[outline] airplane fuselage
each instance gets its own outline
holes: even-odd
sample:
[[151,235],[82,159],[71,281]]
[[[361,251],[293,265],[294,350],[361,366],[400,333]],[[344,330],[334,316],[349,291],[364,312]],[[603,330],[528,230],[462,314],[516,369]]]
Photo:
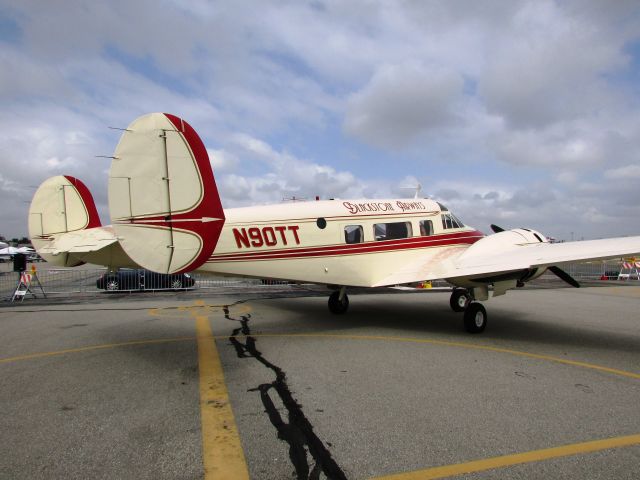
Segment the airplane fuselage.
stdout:
[[424,260],[426,254],[435,258],[444,251],[463,250],[481,238],[484,234],[462,224],[438,203],[428,199],[392,199],[388,200],[336,200],[286,203],[275,205],[225,209],[226,221],[214,252],[200,270],[230,275],[285,279],[317,283],[357,286],[371,286],[383,280],[380,272],[387,272],[418,259]]

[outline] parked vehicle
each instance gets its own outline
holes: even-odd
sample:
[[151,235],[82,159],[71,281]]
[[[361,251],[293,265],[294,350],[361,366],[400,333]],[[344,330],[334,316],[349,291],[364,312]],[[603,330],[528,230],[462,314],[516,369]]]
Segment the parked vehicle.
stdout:
[[263,285],[287,285],[291,282],[285,280],[267,279],[261,279],[260,282]]
[[195,285],[195,280],[190,274],[161,274],[142,269],[121,269],[116,272],[107,272],[97,279],[96,284],[97,288],[109,291],[128,290],[147,290],[168,289],[177,290],[190,288]]

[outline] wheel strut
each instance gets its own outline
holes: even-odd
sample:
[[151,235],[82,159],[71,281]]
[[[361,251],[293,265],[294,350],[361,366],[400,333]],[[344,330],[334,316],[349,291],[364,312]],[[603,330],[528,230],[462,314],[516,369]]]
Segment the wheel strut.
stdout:
[[341,287],[341,289],[333,292],[330,296],[328,300],[328,306],[331,313],[336,314],[344,314],[348,309],[349,305],[349,301],[348,297],[346,293],[346,287]]

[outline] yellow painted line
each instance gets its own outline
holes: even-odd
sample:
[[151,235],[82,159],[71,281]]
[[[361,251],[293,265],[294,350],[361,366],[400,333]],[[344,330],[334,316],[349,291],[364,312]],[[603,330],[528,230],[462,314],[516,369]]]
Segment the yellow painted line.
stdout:
[[148,313],[152,316],[165,317],[185,318],[185,314],[190,314],[191,316],[204,315],[208,315],[216,311],[223,311],[224,306],[230,308],[234,315],[243,315],[251,312],[251,306],[244,304],[235,305],[215,304],[207,304],[202,300],[196,300],[193,305],[173,307],[162,307],[149,309]]
[[583,362],[570,360],[552,356],[502,348],[472,344],[466,343],[404,337],[384,336],[353,335],[310,333],[300,333],[298,334],[251,334],[251,336],[256,338],[265,337],[308,337],[329,338],[359,340],[392,341],[447,346],[503,353],[559,363],[584,368],[622,376],[636,379],[640,379],[640,373],[636,373],[594,364]]
[[[144,345],[197,340],[198,349],[200,384],[200,402],[203,442],[203,460],[206,480],[221,478],[248,479],[249,475],[237,428],[230,405],[222,368],[207,314],[222,308],[225,305],[206,305],[200,300],[193,306],[181,307],[177,310],[184,316],[185,312],[196,318],[196,337],[183,337],[145,340],[87,346],[56,351],[34,353],[0,359],[0,364],[47,357],[128,346]],[[249,306],[239,306],[238,310],[244,313],[251,311]],[[151,309],[148,313],[157,315],[159,309]],[[220,339],[229,338],[221,335]]]
[[618,297],[636,298],[640,297],[640,286],[637,286],[632,286],[605,287],[606,290],[605,295],[617,296]]
[[[442,341],[438,340],[388,336],[347,335],[337,334],[307,333],[298,333],[296,334],[251,334],[256,338],[289,338],[294,337],[325,338],[356,340],[391,341],[439,345],[489,351],[526,357],[569,365],[603,372],[635,379],[640,379],[640,374],[590,363],[575,361],[552,356],[501,348],[457,342]],[[0,359],[0,364],[52,356],[102,349],[114,348],[124,346],[174,342],[194,340],[194,337],[177,337],[179,338],[158,339],[89,346],[50,352],[43,352]],[[225,339],[229,336],[211,337],[217,339]]]
[[249,479],[249,474],[237,427],[231,407],[226,386],[222,367],[208,317],[199,315],[196,320],[200,383],[200,402],[202,433],[202,448],[205,480],[218,479]]
[[378,477],[372,480],[427,480],[438,479],[511,466],[556,458],[640,444],[640,434],[632,435],[585,442],[538,450],[472,461],[464,463],[429,468],[424,470]]
[[174,342],[191,341],[196,339],[193,337],[179,337],[177,338],[156,339],[107,344],[95,345],[76,348],[57,351],[45,352],[41,352],[0,359],[0,364],[46,357],[53,356],[104,349],[108,349],[126,346],[142,345],[168,343]]

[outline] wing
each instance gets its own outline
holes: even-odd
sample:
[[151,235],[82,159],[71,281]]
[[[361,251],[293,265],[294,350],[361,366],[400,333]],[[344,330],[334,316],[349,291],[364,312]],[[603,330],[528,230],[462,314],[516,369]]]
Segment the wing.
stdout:
[[419,261],[414,261],[377,282],[374,286],[384,286],[408,283],[426,280],[467,278],[471,280],[475,278],[483,278],[530,269],[543,268],[578,261],[586,261],[640,255],[640,236],[564,243],[532,242],[519,243],[514,231],[505,231],[484,238],[464,251],[457,249],[443,252],[440,257],[427,256]]

